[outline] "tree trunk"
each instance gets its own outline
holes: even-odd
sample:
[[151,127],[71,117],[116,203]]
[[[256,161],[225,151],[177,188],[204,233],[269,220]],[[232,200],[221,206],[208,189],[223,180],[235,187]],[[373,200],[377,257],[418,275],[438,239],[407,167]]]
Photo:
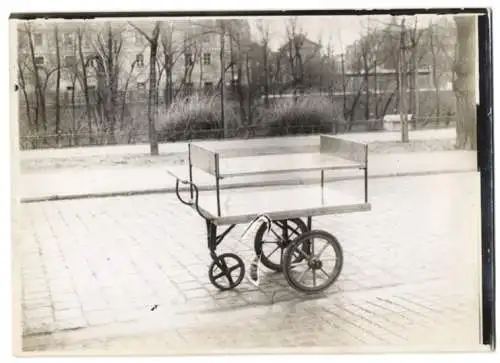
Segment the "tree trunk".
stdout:
[[124,118],[125,110],[127,102],[127,96],[129,84],[131,76],[133,73],[137,61],[133,61],[129,74],[126,81],[123,93],[123,101],[120,116],[120,130],[124,130],[125,125],[124,124]]
[[199,84],[199,88],[202,89],[203,85],[203,68],[204,60],[203,49],[203,45],[200,45],[200,67]]
[[155,156],[159,154],[159,150],[156,129],[156,111],[157,107],[156,102],[156,95],[157,91],[156,84],[156,61],[158,44],[159,32],[159,23],[156,23],[151,40],[150,45],[150,67],[149,86],[148,109],[149,132],[150,148],[150,153]]
[[236,89],[235,78],[234,63],[233,44],[233,40],[231,35],[229,38],[230,55],[231,73],[231,89],[233,93],[233,95]]
[[375,119],[378,119],[379,115],[379,97],[378,93],[377,74],[377,64],[375,60],[374,67],[374,88],[375,106]]
[[345,121],[347,118],[347,113],[346,115],[347,109],[347,105],[346,90],[345,73],[345,69],[344,54],[341,54],[341,64],[342,80],[342,84],[343,104],[343,116]]
[[115,106],[117,94],[117,81],[118,83],[117,75],[117,65],[115,61],[115,55],[114,39],[112,31],[111,25],[109,25],[108,30],[108,45],[107,43],[108,51],[108,87],[106,107],[106,125],[105,129],[107,133],[107,144],[116,144],[114,132],[116,120],[115,110]]
[[440,116],[440,87],[438,74],[437,63],[436,46],[434,43],[434,36],[435,36],[434,32],[435,30],[433,28],[430,38],[430,47],[432,58],[432,77],[435,93],[436,111],[435,115],[438,119]]
[[225,138],[227,133],[226,128],[224,116],[224,97],[225,77],[224,54],[224,49],[225,41],[224,37],[225,33],[223,25],[221,25],[221,27],[220,32],[221,30],[220,39],[220,61],[221,79],[220,98],[221,98],[220,102],[222,103],[220,104],[221,110],[221,124],[223,132],[223,138]]
[[61,77],[60,66],[60,57],[59,36],[58,27],[56,24],[54,27],[54,36],[56,51],[56,88],[55,111],[55,123],[56,143],[59,147],[60,121],[60,81]]
[[412,115],[412,120],[413,128],[415,131],[417,124],[416,118],[418,117],[417,112],[417,108],[418,106],[416,101],[417,95],[417,78],[416,55],[416,47],[417,45],[412,38],[412,43],[410,63],[410,73],[411,71],[410,80],[410,112]]
[[92,144],[93,140],[92,139],[92,119],[90,103],[88,85],[87,66],[88,66],[87,62],[84,57],[83,51],[83,47],[82,43],[83,35],[81,29],[78,29],[78,49],[81,67],[82,69],[82,77],[83,91],[85,106],[85,113],[87,121],[88,132],[89,138],[89,144]]
[[26,108],[26,112],[28,124],[30,135],[33,131],[33,125],[31,117],[31,111],[30,102],[28,94],[26,90],[26,86],[24,74],[21,63],[20,62],[18,58],[18,66],[20,86],[22,92],[25,100]]
[[253,122],[252,107],[252,94],[251,89],[252,91],[251,82],[251,77],[250,70],[248,52],[246,55],[246,68],[247,88],[247,92],[248,96],[247,100],[248,104],[248,121],[249,131],[251,127]]
[[399,65],[400,73],[399,71],[400,79],[400,101],[399,108],[400,106],[401,132],[401,138],[403,143],[409,142],[408,127],[408,123],[406,105],[406,78],[407,74],[406,69],[406,56],[405,25],[405,21],[403,18],[401,26],[402,28],[401,32],[400,53]]
[[263,57],[264,75],[264,95],[265,107],[268,108],[269,106],[269,85],[268,64],[268,47],[267,40],[265,40],[263,45],[264,51]]
[[455,16],[454,19],[456,24],[458,48],[455,57],[454,71],[456,76],[453,86],[456,99],[456,118],[457,142],[456,146],[460,149],[473,150],[477,150],[477,140],[475,98],[475,91],[476,87],[475,80],[476,37],[477,33],[475,16],[463,15],[465,16]]
[[368,120],[370,117],[370,106],[369,108],[370,103],[369,78],[369,72],[367,59],[366,54],[363,57],[364,72],[365,92],[365,105],[364,112],[365,120]]
[[36,108],[35,123],[37,134],[38,132],[38,117],[41,116],[42,126],[46,132],[47,127],[46,116],[45,104],[45,100],[42,88],[38,67],[35,60],[35,54],[34,47],[31,30],[27,27],[27,33],[31,59],[34,71],[35,79],[35,85],[36,103],[37,107]]

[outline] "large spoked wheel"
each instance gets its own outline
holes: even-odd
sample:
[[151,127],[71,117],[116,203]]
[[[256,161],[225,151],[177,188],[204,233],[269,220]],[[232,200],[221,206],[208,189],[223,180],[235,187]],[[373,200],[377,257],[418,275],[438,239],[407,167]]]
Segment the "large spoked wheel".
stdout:
[[242,282],[245,272],[245,268],[243,260],[238,256],[232,253],[226,253],[218,256],[220,266],[217,265],[216,261],[213,261],[209,268],[209,278],[211,283],[220,290],[229,290],[234,288]]
[[[304,233],[308,230],[307,226],[302,220],[297,218],[284,221],[273,221],[272,231],[266,233],[267,229],[265,224],[262,224],[257,231],[254,240],[254,248],[257,256],[261,255],[261,261],[263,265],[270,269],[278,272],[282,272],[282,257],[285,249],[290,242]],[[300,255],[295,256],[300,259]]]
[[[342,249],[337,239],[326,231],[314,230],[305,233],[289,244],[284,253],[283,258],[283,266],[284,274],[289,284],[297,290],[306,293],[317,293],[325,290],[333,284],[340,274],[343,264],[343,256]],[[304,258],[297,262],[296,255],[300,255]]]

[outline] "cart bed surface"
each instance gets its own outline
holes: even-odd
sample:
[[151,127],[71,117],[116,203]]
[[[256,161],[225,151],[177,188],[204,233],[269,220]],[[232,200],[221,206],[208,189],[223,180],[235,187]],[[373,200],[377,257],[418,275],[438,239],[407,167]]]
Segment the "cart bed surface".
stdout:
[[217,216],[217,200],[215,191],[203,192],[199,202],[199,209],[206,214],[218,225],[248,223],[260,214],[265,214],[274,220],[296,218],[363,211],[370,210],[370,204],[364,202],[362,197],[335,190],[335,185],[325,185],[323,189],[319,186],[309,186],[244,188],[232,190],[227,190],[221,196],[220,204],[221,208],[220,216]]

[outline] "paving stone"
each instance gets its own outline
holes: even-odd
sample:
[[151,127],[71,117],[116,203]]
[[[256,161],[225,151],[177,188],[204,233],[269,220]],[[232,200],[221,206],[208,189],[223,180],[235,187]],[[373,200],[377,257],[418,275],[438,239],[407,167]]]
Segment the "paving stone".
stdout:
[[111,323],[115,321],[114,319],[113,310],[109,309],[105,309],[107,310],[96,310],[84,311],[83,315],[88,325],[92,326],[97,325],[103,325]]
[[[344,271],[326,295],[316,299],[307,299],[287,285],[283,275],[266,272],[258,290],[245,280],[236,290],[220,292],[209,283],[207,272],[210,261],[206,245],[204,224],[195,213],[178,205],[174,195],[161,195],[58,202],[21,205],[23,218],[32,224],[31,231],[20,236],[24,283],[23,313],[32,317],[24,322],[24,332],[58,331],[88,326],[101,327],[117,324],[130,324],[130,330],[144,319],[156,320],[167,330],[170,323],[190,326],[189,341],[209,349],[221,348],[230,340],[235,348],[293,346],[358,346],[390,344],[396,346],[424,343],[457,344],[474,341],[478,327],[474,286],[460,276],[473,273],[474,265],[460,264],[469,254],[470,239],[464,231],[451,228],[462,223],[465,215],[470,215],[471,201],[468,196],[477,181],[468,174],[372,181],[370,189],[374,211],[314,218],[314,226],[334,233],[341,241],[344,252]],[[173,329],[169,332],[138,337],[118,338],[113,343],[90,341],[91,347],[136,346],[164,346]],[[238,230],[226,239],[218,252],[233,251],[247,259],[253,258],[252,239],[237,243]],[[27,312],[52,306],[56,309],[53,316]],[[339,190],[349,191],[350,185],[339,183]],[[453,265],[458,265],[465,271],[455,275]],[[213,333],[213,326],[219,326],[225,333]],[[67,231],[84,231],[74,238]],[[448,192],[444,194],[436,192],[438,186]],[[193,313],[175,313],[176,309]],[[35,346],[46,349],[39,341]],[[48,228],[47,220],[55,221]],[[416,224],[415,215],[422,216]],[[431,282],[437,278],[441,285]]]
[[33,309],[26,309],[24,312],[27,321],[45,319],[52,319],[53,315],[53,312],[52,307],[48,306],[50,307],[40,307]]

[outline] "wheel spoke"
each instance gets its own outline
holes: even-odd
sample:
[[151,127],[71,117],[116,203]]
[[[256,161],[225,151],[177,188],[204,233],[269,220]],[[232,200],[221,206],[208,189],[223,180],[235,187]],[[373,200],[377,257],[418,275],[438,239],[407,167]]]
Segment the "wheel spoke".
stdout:
[[265,241],[263,239],[261,243],[264,244],[277,244],[280,242],[278,241]]
[[301,249],[298,249],[295,247],[296,248],[295,251],[302,255],[302,256],[308,260],[312,257],[308,255]]
[[269,256],[270,258],[272,254],[273,255],[280,247],[281,246],[277,246],[270,254],[265,257],[269,259]]
[[290,231],[291,229],[291,233],[296,235],[298,236],[301,234],[299,233],[298,232],[300,228],[298,225],[297,228],[293,229],[292,227],[287,227]]
[[315,288],[316,286],[316,269],[313,269],[313,284]]
[[229,282],[230,286],[234,285],[234,282],[230,273],[228,273],[227,276],[227,278]]
[[222,272],[218,274],[213,277],[215,279],[213,280],[217,280],[225,275],[225,274],[226,273]]
[[228,273],[232,273],[231,272],[240,268],[242,267],[238,264],[239,265],[236,265],[228,269]]
[[308,272],[311,268],[312,267],[308,267],[307,269],[303,271],[301,275],[300,275],[298,280],[296,281],[301,282],[304,277],[306,272]]
[[311,238],[310,242],[311,244],[311,254],[312,256],[316,255],[314,253],[314,238]]
[[278,240],[279,241],[283,241],[283,240],[271,227],[271,230],[270,231],[275,235]]
[[325,272],[323,268],[320,269],[327,278],[328,279],[330,279],[330,275],[329,275]]
[[290,268],[294,268],[298,266],[307,262],[306,260],[303,260],[299,262],[295,262],[290,264]]
[[319,258],[329,245],[328,242],[321,250],[316,257]]
[[227,278],[230,284],[230,286],[233,285],[233,280],[230,272],[224,259],[222,258],[220,262],[221,262],[222,268],[223,269],[221,269],[223,273]]

